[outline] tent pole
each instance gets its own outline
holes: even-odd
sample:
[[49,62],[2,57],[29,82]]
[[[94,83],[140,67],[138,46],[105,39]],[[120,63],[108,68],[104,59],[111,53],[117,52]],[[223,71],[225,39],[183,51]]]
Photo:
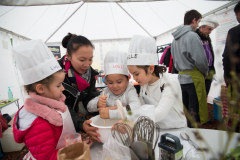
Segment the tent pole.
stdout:
[[142,28],[149,36],[153,37],[140,23],[138,23],[138,21],[133,18],[122,6],[118,4],[118,2],[115,3],[124,11],[124,12],[128,14],[128,16],[129,16]]
[[8,30],[1,27],[0,26],[0,31],[7,32],[5,33],[11,34],[15,36],[20,37],[27,40],[31,40],[31,39],[26,37],[13,32]]
[[82,7],[85,2],[83,2],[70,16],[55,30],[46,40],[45,42],[46,44],[48,40],[61,28],[73,15]]

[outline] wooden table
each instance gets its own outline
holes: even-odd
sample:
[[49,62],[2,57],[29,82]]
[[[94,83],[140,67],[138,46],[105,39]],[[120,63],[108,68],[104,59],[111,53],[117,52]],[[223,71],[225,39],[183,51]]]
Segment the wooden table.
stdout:
[[0,109],[1,109],[15,102],[15,103],[17,106],[19,110],[19,101],[18,103],[19,99],[20,98],[15,98],[12,100],[10,100],[10,102],[3,104],[0,105]]

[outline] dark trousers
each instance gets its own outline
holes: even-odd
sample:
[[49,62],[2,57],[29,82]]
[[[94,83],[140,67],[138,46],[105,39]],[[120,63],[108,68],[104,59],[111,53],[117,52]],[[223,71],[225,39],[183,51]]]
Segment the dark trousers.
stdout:
[[[200,118],[198,112],[199,114],[199,105],[197,96],[196,91],[194,84],[195,83],[191,83],[187,84],[181,84],[182,94],[183,103],[187,110],[191,116],[196,122],[200,122]],[[192,127],[189,120],[188,121],[188,127]]]
[[206,90],[206,94],[208,97],[208,93],[209,93],[212,81],[212,79],[205,79],[205,84]]

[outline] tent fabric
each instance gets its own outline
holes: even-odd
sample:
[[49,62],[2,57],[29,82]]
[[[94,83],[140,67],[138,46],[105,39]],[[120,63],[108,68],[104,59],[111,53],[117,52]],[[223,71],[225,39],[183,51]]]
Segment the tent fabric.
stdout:
[[[33,0],[10,0],[12,1],[6,0],[1,0],[0,3],[0,5],[13,6],[33,6],[44,5],[48,5],[65,4],[71,4],[76,3],[82,1],[82,0],[52,0],[51,1],[47,0]],[[143,2],[150,1],[165,1],[163,0],[83,0],[84,2],[134,2],[145,1]]]
[[[69,32],[85,36],[91,40],[114,39],[119,39],[130,38],[134,35],[138,34],[139,35],[149,36],[149,34],[153,37],[169,30],[183,23],[183,19],[185,12],[192,9],[197,9],[202,15],[221,6],[230,2],[228,1],[223,1],[181,0],[177,1],[163,1],[141,2],[130,2],[126,3],[104,2],[100,3],[88,2],[80,2],[72,4],[53,5],[35,6],[0,6],[0,27],[31,39],[41,39],[45,42],[52,34],[54,35],[46,42],[60,42],[65,35]],[[62,26],[55,34],[53,34],[56,30],[61,24]],[[76,12],[72,15],[75,10]]]

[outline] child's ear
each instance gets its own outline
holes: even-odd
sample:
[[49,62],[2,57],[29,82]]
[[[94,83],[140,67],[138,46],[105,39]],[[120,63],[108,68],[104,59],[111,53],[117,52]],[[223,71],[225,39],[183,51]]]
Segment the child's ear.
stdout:
[[154,65],[150,65],[149,68],[151,74],[154,73],[154,67],[155,69]]
[[44,92],[44,86],[41,84],[37,84],[36,88],[36,92],[39,94],[43,94]]

